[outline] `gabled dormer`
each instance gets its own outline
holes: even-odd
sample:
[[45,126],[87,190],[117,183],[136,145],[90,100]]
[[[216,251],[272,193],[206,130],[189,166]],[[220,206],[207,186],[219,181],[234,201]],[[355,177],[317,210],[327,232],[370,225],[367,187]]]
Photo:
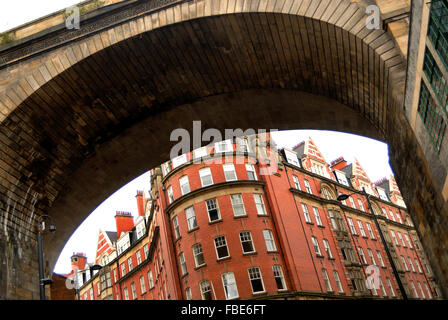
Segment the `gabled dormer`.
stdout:
[[293,149],[301,160],[302,166],[307,170],[319,175],[331,179],[335,180],[330,173],[329,167],[325,159],[320,151],[312,139],[308,137],[307,141],[303,142],[298,145]]
[[375,184],[377,188],[379,193],[380,193],[380,188],[384,190],[389,199],[389,201],[393,202],[393,203],[403,207],[406,208],[401,192],[395,179],[393,175],[391,175],[389,179],[385,178],[384,178],[377,182]]
[[95,261],[95,264],[105,265],[116,257],[116,248],[115,244],[117,239],[116,238],[116,232],[106,232],[100,229],[99,231]]
[[377,192],[376,191],[373,186],[371,181],[367,174],[359,162],[357,158],[355,158],[355,160],[352,166],[352,170],[351,179],[353,187],[358,190],[362,191],[364,187],[366,191],[369,194],[374,196],[378,196]]

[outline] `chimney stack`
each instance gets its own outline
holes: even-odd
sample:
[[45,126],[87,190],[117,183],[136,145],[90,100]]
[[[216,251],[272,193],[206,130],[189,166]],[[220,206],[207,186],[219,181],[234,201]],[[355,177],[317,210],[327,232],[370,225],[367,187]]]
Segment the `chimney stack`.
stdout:
[[133,217],[130,212],[117,211],[115,216],[117,232],[117,239],[119,239],[121,235],[122,231],[123,232],[131,231],[134,227],[134,221]]
[[137,192],[136,198],[137,202],[138,214],[140,216],[145,216],[144,205],[144,200],[143,191],[139,190]]
[[73,254],[71,257],[71,261],[72,269],[75,270],[84,270],[87,262],[87,258],[85,253],[73,253]]
[[330,165],[332,170],[341,170],[345,167],[347,166],[347,161],[342,157],[340,157],[333,161],[332,161]]

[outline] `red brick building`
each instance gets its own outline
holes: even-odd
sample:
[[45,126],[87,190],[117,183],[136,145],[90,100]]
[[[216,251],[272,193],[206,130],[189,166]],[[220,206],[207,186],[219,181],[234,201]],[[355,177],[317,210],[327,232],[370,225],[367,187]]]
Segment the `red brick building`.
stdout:
[[[137,192],[138,215],[135,220],[130,213],[116,212],[117,232],[100,232],[96,262],[103,267],[98,271],[81,270],[79,298],[84,300],[95,299],[246,299],[250,298],[277,299],[401,298],[401,294],[378,229],[362,189],[366,190],[408,298],[423,299],[440,298],[440,294],[397,185],[393,177],[372,183],[357,159],[352,165],[340,158],[328,164],[312,140],[301,143],[291,150],[285,149],[274,153],[279,167],[259,160],[247,139],[236,139],[218,143],[211,147],[204,147],[176,158],[151,171],[151,192],[147,197],[141,192]],[[376,287],[369,289],[365,280],[370,277],[370,266],[377,266],[375,278]],[[347,200],[341,202],[336,199],[340,193],[351,195]],[[259,174],[268,167],[277,169],[271,175]]]

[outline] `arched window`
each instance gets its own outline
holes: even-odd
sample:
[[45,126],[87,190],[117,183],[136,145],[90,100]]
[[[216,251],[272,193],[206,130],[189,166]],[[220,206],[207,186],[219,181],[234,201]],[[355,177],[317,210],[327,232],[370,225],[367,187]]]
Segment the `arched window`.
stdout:
[[336,198],[334,194],[331,190],[331,189],[326,186],[322,186],[321,189],[321,193],[323,197],[324,198],[328,200],[335,200]]

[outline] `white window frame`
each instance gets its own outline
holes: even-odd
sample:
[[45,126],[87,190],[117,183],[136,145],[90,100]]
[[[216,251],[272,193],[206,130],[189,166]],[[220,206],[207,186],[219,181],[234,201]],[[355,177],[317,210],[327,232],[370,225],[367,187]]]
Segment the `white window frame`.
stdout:
[[208,156],[208,150],[207,146],[205,146],[194,150],[193,153],[193,158],[196,159],[202,158]]
[[172,186],[170,186],[167,188],[168,198],[169,204],[171,204],[174,200],[174,195]]
[[329,277],[326,269],[324,268],[322,268],[322,275],[327,292],[333,292],[333,291]]
[[296,189],[301,191],[300,182],[298,176],[294,175],[292,176],[293,178],[293,180],[295,188]]
[[312,189],[308,180],[306,179],[304,179],[305,188],[307,193],[312,194],[313,194],[312,191]]
[[233,152],[233,144],[231,140],[229,138],[228,140],[220,141],[221,142],[216,142],[214,146],[215,152],[216,153],[224,153]]
[[176,157],[172,159],[172,165],[173,169],[174,169],[188,162],[188,159],[187,154],[183,154],[181,155]]
[[172,219],[173,225],[173,227],[175,234],[176,239],[179,239],[181,236],[179,223],[178,218],[178,216],[176,216]]
[[361,236],[363,237],[367,237],[365,232],[364,227],[361,220],[357,220],[358,226],[360,230]]
[[[213,178],[210,167],[205,167],[198,170],[201,182],[201,186],[203,187],[207,187],[208,186],[213,185]],[[204,183],[204,178],[210,178],[211,183]]]
[[[286,291],[287,289],[286,283],[283,271],[281,265],[274,265],[272,266],[274,277],[274,279],[276,283],[278,291]],[[277,279],[280,279],[281,284],[283,288],[279,289]]]
[[[255,193],[253,194],[255,203],[257,210],[257,215],[260,216],[267,216],[267,213],[263,198],[263,194]],[[258,200],[260,201],[257,201]]]
[[381,252],[378,250],[376,250],[377,254],[377,257],[379,261],[381,267],[385,267],[385,265]]
[[373,230],[370,223],[366,222],[366,226],[369,234],[371,238],[372,239],[376,239],[374,235]]
[[194,206],[191,206],[185,209],[185,215],[187,223],[188,231],[190,231],[198,227]]
[[309,213],[307,205],[305,203],[301,203],[302,208],[304,215],[306,223],[312,223],[311,217]]
[[[217,259],[218,260],[226,259],[226,258],[230,257],[230,252],[227,243],[226,238],[224,235],[220,235],[220,236],[214,238],[214,243]],[[220,257],[218,252],[218,248],[222,248],[220,247],[225,247],[228,255]],[[216,242],[218,241],[219,243]]]
[[[242,194],[231,194],[230,196],[232,207],[234,213],[234,217],[237,217],[246,216],[247,214],[245,210],[244,203],[243,199]],[[242,211],[240,212],[237,214],[238,211]]]
[[[261,271],[262,270],[258,267],[253,267],[248,269],[249,279],[250,285],[251,283],[251,287],[253,294],[265,293],[265,288]],[[254,280],[260,280],[261,284],[263,290],[259,291],[254,291],[253,283],[251,282]]]
[[[256,251],[251,233],[250,231],[241,231],[239,234],[240,244],[241,242],[242,250],[243,254],[246,254],[255,253]],[[243,243],[247,243],[246,242],[251,244],[252,250],[247,252],[245,251]]]
[[314,250],[316,255],[321,256],[322,256],[320,248],[318,241],[318,239],[316,237],[312,236],[311,239],[313,244]]
[[286,159],[287,162],[295,166],[300,167],[300,163],[296,152],[287,150],[288,149],[284,149],[284,151]]
[[237,175],[234,164],[232,163],[227,163],[222,165],[226,181],[236,181],[238,180]]
[[[203,251],[201,243],[197,243],[193,245],[192,249],[195,263],[195,267],[198,268],[204,265],[205,265],[205,260]],[[202,256],[202,263],[199,263],[198,258],[198,256]]]
[[239,298],[239,295],[235,277],[233,272],[229,272],[222,274],[221,278],[222,280],[224,291],[226,298],[226,300],[230,300]]
[[319,211],[317,207],[312,207],[313,209],[314,214],[316,221],[316,222],[318,226],[323,226],[322,221],[320,217]]
[[277,250],[273,234],[271,230],[267,229],[266,229],[262,231],[264,237],[267,250],[267,252],[276,252]]
[[187,194],[191,192],[189,181],[189,179],[187,175],[185,175],[179,178],[179,183],[182,196],[183,195]]
[[[248,163],[245,165],[248,177],[248,181],[249,180],[257,181],[258,179],[256,171],[254,165]],[[249,173],[252,173],[253,177],[252,179]]]
[[187,268],[185,257],[184,251],[179,254],[179,260],[181,268],[181,272],[182,272],[181,276],[183,276],[187,274],[188,273]]
[[339,293],[344,293],[344,290],[338,273],[337,270],[333,270],[333,276],[335,280],[337,288]]
[[146,285],[145,280],[143,274],[140,278],[140,280],[141,294],[147,293],[146,292]]
[[[219,208],[217,199],[216,198],[212,198],[205,201],[206,208],[207,210],[209,221],[210,222],[214,222],[219,221],[221,220],[221,216]],[[217,219],[211,220],[210,211],[211,210],[217,210]]]
[[329,244],[329,241],[327,239],[323,239],[324,249],[327,254],[329,259],[333,259],[333,254],[332,256],[331,248]]

